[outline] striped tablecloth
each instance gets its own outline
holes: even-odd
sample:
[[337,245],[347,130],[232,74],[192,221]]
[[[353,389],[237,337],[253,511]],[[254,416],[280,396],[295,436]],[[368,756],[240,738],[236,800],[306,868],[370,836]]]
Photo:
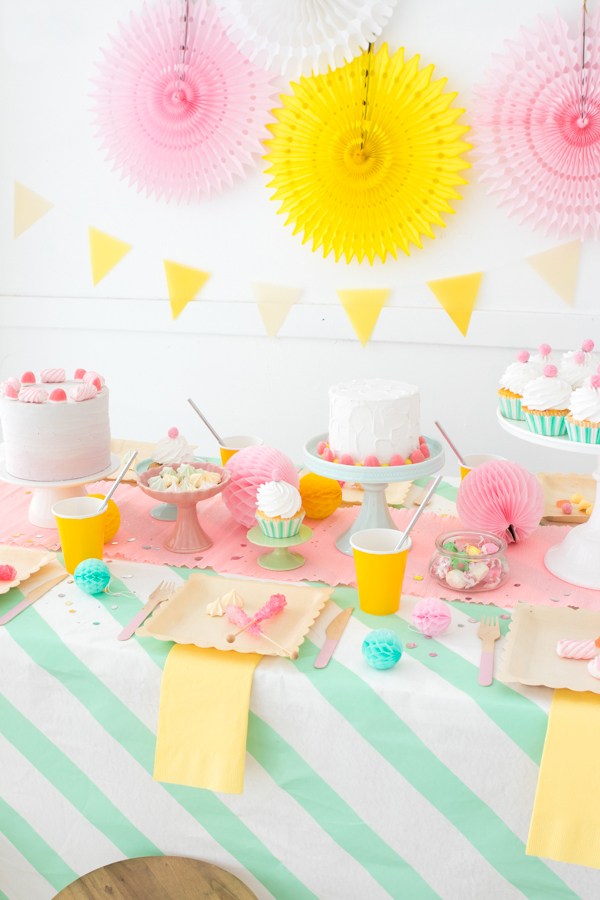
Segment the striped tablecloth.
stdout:
[[[101,602],[81,594],[74,584],[62,584],[0,631],[0,899],[45,900],[86,871],[122,858],[158,854],[188,855],[213,862],[237,874],[261,899],[377,900],[388,897],[416,900],[438,896],[458,900],[600,898],[600,872],[525,856],[525,844],[547,722],[550,690],[477,686],[479,650],[476,620],[490,608],[454,603],[452,629],[439,640],[426,640],[409,629],[410,613],[415,598],[406,597],[391,625],[406,643],[417,643],[389,673],[368,669],[361,656],[361,642],[370,629],[391,623],[356,612],[332,661],[322,672],[312,667],[330,618],[357,598],[353,589],[339,588],[303,646],[298,662],[266,658],[256,670],[250,713],[245,790],[239,797],[157,783],[152,776],[161,671],[170,646],[144,638],[118,643],[115,636],[166,572],[159,567],[114,561],[112,590],[119,592]],[[14,596],[0,598],[0,614],[16,601]],[[181,569],[172,576],[185,579],[190,571]]]

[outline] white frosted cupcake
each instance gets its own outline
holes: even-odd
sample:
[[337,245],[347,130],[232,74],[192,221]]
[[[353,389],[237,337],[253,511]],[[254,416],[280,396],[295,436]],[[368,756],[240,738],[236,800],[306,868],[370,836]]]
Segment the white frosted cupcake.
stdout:
[[175,426],[169,429],[166,437],[157,442],[152,452],[153,466],[159,466],[169,464],[188,462],[194,460],[195,445],[190,445]]
[[587,379],[596,373],[598,362],[596,355],[592,352],[594,347],[594,342],[590,340],[584,341],[580,350],[567,352],[563,356],[559,368],[559,377],[570,383],[573,389],[581,387]]
[[591,444],[600,444],[600,374],[595,374],[590,377],[583,386],[575,390],[572,395],[570,405],[570,412],[566,419],[567,432],[571,440]]
[[522,398],[525,387],[533,380],[541,375],[542,371],[540,366],[532,362],[528,351],[522,349],[517,356],[517,361],[510,364],[501,377],[499,382],[498,399],[500,411],[505,418],[516,420],[524,420],[524,415],[522,411]]
[[565,418],[570,408],[571,388],[568,382],[564,381],[558,377],[558,371],[556,365],[548,365],[544,367],[542,375],[531,382],[525,387],[522,402],[522,408],[529,430],[538,434],[549,436],[559,436],[566,432]]
[[531,362],[537,365],[542,369],[547,365],[558,365],[558,361],[552,352],[552,347],[546,343],[541,343],[538,348],[538,352],[531,357]]
[[270,481],[258,487],[257,494],[257,507],[256,518],[264,534],[272,538],[286,538],[294,536],[299,532],[305,513],[299,491],[293,486],[283,481]]

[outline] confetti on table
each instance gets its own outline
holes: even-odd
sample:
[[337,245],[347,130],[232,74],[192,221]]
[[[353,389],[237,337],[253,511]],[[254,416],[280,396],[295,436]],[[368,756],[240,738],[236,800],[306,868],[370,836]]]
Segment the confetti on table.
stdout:
[[131,537],[127,539],[128,542],[132,542],[136,541],[136,539],[135,537]]
[[413,649],[417,647],[418,645],[414,642],[409,642],[406,644],[406,648],[409,649]]
[[413,578],[416,581],[420,581],[424,580],[424,576],[420,575],[414,575]]
[[431,657],[436,657],[439,655],[435,652],[430,652],[428,655]]

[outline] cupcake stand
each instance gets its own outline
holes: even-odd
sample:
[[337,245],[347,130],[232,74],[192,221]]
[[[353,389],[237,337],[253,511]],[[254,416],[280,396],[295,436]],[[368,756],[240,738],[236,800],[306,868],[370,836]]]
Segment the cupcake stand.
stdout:
[[398,466],[388,466],[374,467],[344,465],[323,460],[317,453],[317,446],[329,436],[325,434],[310,439],[306,444],[304,450],[304,462],[307,468],[318,475],[335,480],[360,484],[364,491],[363,501],[356,519],[349,529],[337,539],[336,545],[339,550],[348,555],[352,555],[350,540],[355,533],[364,529],[377,528],[397,528],[389,512],[384,493],[389,483],[405,481],[412,481],[429,476],[439,471],[444,466],[444,449],[438,440],[426,437],[427,444],[430,451],[430,458],[420,463]]
[[257,561],[259,566],[268,570],[277,571],[289,571],[301,567],[306,559],[299,553],[291,552],[289,548],[306,543],[312,536],[312,529],[302,524],[297,535],[287,538],[272,538],[264,534],[258,525],[251,528],[247,534],[247,539],[256,546],[272,548],[272,551],[261,555]]
[[588,522],[569,528],[563,541],[546,552],[544,561],[547,569],[555,576],[573,585],[600,590],[600,487],[600,445],[588,444],[572,441],[566,436],[550,437],[530,432],[526,423],[507,419],[497,410],[497,415],[500,426],[508,433],[527,442],[572,453],[597,456],[597,467],[593,475],[597,484],[595,502]]
[[4,461],[0,461],[0,480],[31,490],[32,495],[29,507],[29,522],[41,528],[56,528],[56,522],[51,510],[54,504],[60,500],[75,497],[88,495],[84,484],[95,482],[107,477],[118,469],[121,461],[119,456],[111,453],[111,464],[102,471],[70,480],[44,482],[36,481],[29,481],[12,476],[7,472]]

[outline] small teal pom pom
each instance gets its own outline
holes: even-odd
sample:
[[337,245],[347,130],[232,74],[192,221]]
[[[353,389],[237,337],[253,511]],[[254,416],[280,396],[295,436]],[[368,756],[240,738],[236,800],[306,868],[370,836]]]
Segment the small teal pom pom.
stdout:
[[402,644],[394,632],[387,629],[379,629],[370,632],[362,643],[362,652],[368,664],[376,669],[382,670],[391,668],[400,660],[403,650]]
[[78,587],[85,592],[92,595],[102,593],[108,585],[111,578],[111,574],[107,565],[101,560],[90,558],[79,563],[74,572],[74,580]]

